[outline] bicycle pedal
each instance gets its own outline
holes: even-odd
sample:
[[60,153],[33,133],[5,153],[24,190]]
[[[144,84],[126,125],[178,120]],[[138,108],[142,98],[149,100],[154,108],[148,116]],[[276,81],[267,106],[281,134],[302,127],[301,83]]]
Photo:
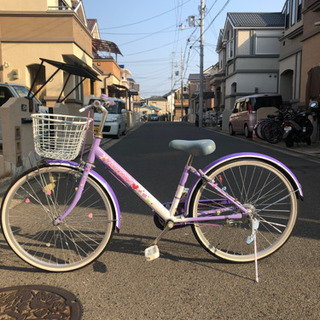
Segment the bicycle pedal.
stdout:
[[145,249],[145,257],[147,261],[151,261],[157,259],[160,255],[159,249],[157,245],[152,245],[154,246],[151,246]]

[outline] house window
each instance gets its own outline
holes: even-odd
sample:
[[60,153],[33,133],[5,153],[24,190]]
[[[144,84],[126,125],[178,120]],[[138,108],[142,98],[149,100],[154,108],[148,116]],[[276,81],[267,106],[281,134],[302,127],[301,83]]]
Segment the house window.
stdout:
[[289,28],[289,24],[290,10],[290,0],[287,0],[286,7],[285,22],[285,27],[286,29]]
[[234,40],[232,39],[228,41],[227,44],[227,59],[232,59],[234,56]]
[[58,3],[59,10],[67,10],[68,9],[68,5],[66,4],[64,0],[59,0]]
[[296,20],[296,0],[292,0],[292,5],[291,20],[291,25],[294,25],[296,21],[295,18]]
[[255,52],[257,55],[262,54],[279,54],[280,52],[280,43],[277,37],[256,37],[255,44]]
[[233,58],[234,41],[232,39],[229,43],[229,58]]
[[298,0],[298,4],[297,15],[297,21],[300,21],[302,17],[302,0]]

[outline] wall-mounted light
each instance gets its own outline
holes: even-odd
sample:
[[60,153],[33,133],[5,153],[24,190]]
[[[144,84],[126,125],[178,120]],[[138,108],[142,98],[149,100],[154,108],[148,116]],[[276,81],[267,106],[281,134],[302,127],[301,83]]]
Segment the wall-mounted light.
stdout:
[[19,79],[19,71],[17,69],[13,69],[15,70],[12,70],[12,78],[15,80]]
[[4,67],[7,68],[10,66],[8,62],[6,61],[4,61]]

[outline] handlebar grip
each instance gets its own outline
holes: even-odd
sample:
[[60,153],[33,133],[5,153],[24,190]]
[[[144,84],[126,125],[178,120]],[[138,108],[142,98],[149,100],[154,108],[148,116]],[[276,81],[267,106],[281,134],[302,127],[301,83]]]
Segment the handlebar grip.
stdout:
[[92,105],[88,105],[84,107],[80,109],[79,110],[80,114],[81,113],[90,108],[92,108]]

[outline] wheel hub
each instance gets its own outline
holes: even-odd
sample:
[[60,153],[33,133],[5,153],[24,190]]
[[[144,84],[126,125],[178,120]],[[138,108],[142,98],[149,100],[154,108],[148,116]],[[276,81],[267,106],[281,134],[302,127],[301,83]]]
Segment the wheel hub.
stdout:
[[253,204],[249,203],[245,204],[243,204],[243,207],[250,212],[248,213],[250,214],[254,214],[256,210],[255,206]]

